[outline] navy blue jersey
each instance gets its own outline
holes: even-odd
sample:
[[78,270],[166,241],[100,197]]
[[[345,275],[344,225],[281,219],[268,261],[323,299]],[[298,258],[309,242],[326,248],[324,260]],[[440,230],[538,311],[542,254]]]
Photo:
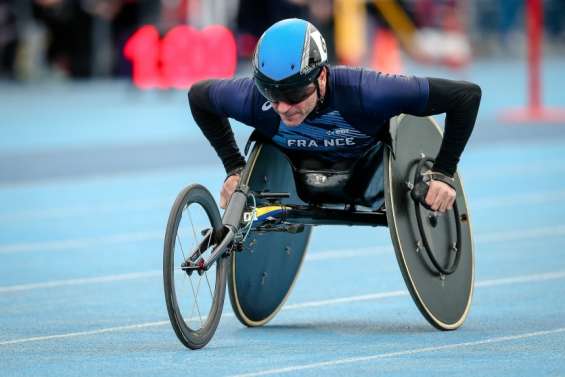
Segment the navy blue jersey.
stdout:
[[380,131],[387,126],[390,118],[403,113],[417,115],[421,115],[427,105],[429,92],[428,79],[422,78],[384,74],[370,70],[344,67],[330,67],[327,92],[324,104],[320,112],[310,116],[300,125],[288,128],[273,109],[270,102],[265,99],[256,88],[251,78],[213,81],[208,95],[216,115],[235,119],[252,127],[284,149],[305,152],[311,152],[323,159],[331,161],[357,158],[369,147],[375,144]]

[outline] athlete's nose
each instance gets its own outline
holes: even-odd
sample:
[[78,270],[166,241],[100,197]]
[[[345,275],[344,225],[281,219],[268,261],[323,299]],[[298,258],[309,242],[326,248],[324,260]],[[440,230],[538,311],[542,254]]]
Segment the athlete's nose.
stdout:
[[277,111],[277,112],[282,113],[286,113],[292,106],[292,105],[283,101],[276,101],[278,102],[274,102],[273,105]]

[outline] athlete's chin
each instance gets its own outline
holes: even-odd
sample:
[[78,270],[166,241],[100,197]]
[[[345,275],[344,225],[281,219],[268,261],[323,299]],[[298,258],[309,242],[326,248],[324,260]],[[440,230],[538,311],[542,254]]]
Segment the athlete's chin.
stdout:
[[302,115],[298,114],[287,117],[288,116],[281,115],[281,119],[284,124],[289,127],[295,127],[299,125],[303,122],[304,118]]

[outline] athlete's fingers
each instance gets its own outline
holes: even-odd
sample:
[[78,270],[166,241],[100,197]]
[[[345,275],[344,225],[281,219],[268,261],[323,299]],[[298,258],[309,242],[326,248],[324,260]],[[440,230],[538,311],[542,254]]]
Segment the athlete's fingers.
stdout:
[[225,209],[233,193],[237,187],[239,183],[240,177],[239,175],[233,175],[228,177],[224,183],[221,191],[220,198],[220,208]]
[[229,190],[227,182],[225,182],[222,188],[220,196],[220,208],[225,209],[229,200],[229,199],[231,196],[229,192]]
[[227,188],[224,184],[224,186],[222,189],[220,199],[220,206],[223,210],[224,209],[226,208],[232,193],[234,192],[232,191],[230,192],[229,188]]
[[444,205],[445,197],[445,193],[441,188],[439,189],[438,190],[438,195],[437,195],[435,200],[431,207],[434,211],[438,211],[442,212],[442,206]]
[[240,176],[238,175],[231,175],[226,182],[226,186],[228,195],[228,198],[231,198],[231,196],[237,187],[238,183],[239,185]]
[[438,193],[431,207],[435,211],[443,212],[442,211],[442,207],[444,206],[445,202],[445,192],[442,187],[435,186],[437,187],[437,191]]
[[451,193],[450,191],[449,199],[447,207],[448,211],[449,210],[453,209],[453,206],[455,202],[456,198],[456,191],[452,189]]
[[[427,204],[435,211],[445,212],[447,209],[451,209],[456,194],[455,190],[448,185],[440,181],[432,181],[429,183],[430,187],[426,199]],[[430,201],[427,199],[430,198]]]
[[433,182],[434,181],[430,182],[428,191],[425,200],[426,204],[435,210],[434,207],[433,207],[436,201],[437,196],[439,192],[439,188],[435,185],[434,186]]
[[449,194],[446,192],[442,194],[442,197],[441,202],[439,206],[439,211],[443,213],[444,212],[446,212],[448,204],[449,204]]
[[226,208],[226,204],[227,200],[226,201],[227,194],[224,188],[222,188],[220,195],[220,208],[224,209]]

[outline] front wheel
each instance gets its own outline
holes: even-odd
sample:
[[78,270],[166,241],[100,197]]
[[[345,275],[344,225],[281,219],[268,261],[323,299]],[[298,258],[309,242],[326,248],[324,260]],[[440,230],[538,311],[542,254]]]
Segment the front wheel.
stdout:
[[164,246],[163,265],[164,289],[168,314],[173,328],[180,341],[190,349],[198,349],[204,347],[213,336],[220,320],[225,296],[227,264],[227,258],[222,256],[207,270],[187,269],[187,261],[207,258],[221,238],[223,227],[219,211],[211,194],[206,188],[200,185],[190,185],[178,194],[171,210],[166,230]]

